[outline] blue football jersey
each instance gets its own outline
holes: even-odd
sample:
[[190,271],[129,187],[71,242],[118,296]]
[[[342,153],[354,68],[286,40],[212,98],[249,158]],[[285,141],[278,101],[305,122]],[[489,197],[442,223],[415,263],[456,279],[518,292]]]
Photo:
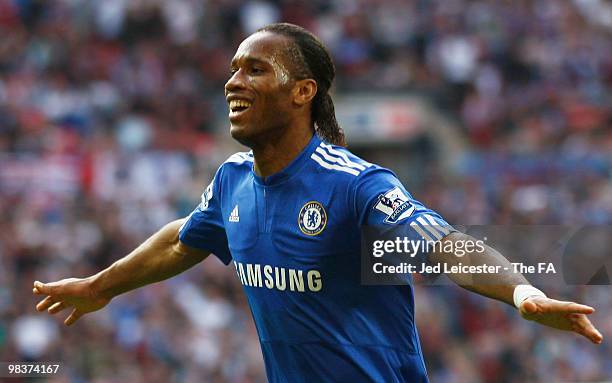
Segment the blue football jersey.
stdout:
[[283,171],[263,179],[253,172],[253,157],[251,153],[235,153],[219,168],[213,180],[203,193],[201,202],[180,229],[180,240],[188,246],[211,251],[226,264],[232,264],[243,287],[257,328],[269,382],[428,382],[415,322],[412,286],[368,286],[360,284],[360,228],[365,225],[402,226],[414,239],[439,240],[451,230],[440,216],[413,199],[391,171],[364,161],[344,148],[327,144],[314,135],[307,147]]

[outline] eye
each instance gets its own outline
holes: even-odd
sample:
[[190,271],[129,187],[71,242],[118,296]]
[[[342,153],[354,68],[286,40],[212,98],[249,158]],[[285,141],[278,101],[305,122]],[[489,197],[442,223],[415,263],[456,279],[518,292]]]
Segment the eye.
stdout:
[[254,74],[260,74],[264,73],[264,69],[262,68],[257,67],[253,67],[252,69],[251,67],[251,73]]
[[232,76],[239,70],[236,68],[231,68],[230,71],[230,75]]

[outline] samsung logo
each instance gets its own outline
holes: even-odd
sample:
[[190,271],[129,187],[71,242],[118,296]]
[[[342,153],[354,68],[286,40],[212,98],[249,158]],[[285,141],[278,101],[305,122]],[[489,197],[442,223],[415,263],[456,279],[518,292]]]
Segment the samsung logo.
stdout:
[[297,292],[320,292],[324,284],[319,270],[303,270],[267,265],[244,263],[233,261],[235,268],[242,285],[246,286]]

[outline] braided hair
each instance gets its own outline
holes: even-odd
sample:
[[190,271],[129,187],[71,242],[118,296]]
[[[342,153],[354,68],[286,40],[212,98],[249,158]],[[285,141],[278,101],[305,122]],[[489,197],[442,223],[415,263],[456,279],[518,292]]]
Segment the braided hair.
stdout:
[[334,104],[329,93],[335,74],[335,67],[329,53],[321,41],[311,33],[302,27],[288,23],[275,23],[260,28],[256,32],[269,32],[285,36],[291,39],[293,43],[289,50],[289,54],[295,68],[293,76],[298,80],[311,78],[316,81],[318,90],[312,102],[311,115],[317,135],[326,141],[336,145],[346,146],[345,136],[343,131],[336,120]]

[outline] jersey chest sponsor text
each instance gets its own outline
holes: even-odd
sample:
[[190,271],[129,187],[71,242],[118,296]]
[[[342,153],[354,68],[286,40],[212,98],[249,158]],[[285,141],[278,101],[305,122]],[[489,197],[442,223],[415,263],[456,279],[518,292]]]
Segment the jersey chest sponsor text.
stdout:
[[233,261],[235,268],[242,285],[246,286],[273,289],[281,291],[304,292],[319,292],[323,287],[323,279],[320,272],[314,269],[308,270],[303,270],[276,266],[237,262],[239,261]]

